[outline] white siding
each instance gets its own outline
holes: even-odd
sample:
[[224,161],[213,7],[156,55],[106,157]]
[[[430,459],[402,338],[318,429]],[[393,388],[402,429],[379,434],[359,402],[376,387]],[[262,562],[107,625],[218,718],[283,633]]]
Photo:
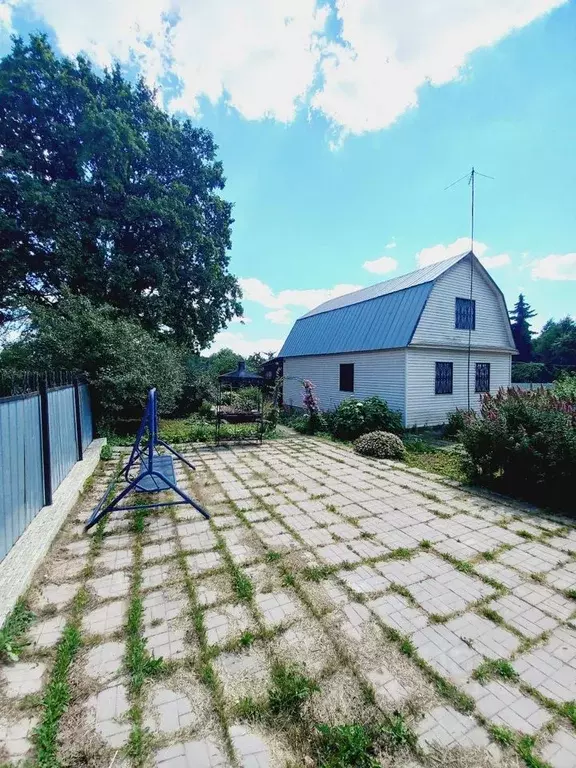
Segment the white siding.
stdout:
[[[434,285],[411,342],[412,345],[434,344],[468,346],[469,331],[455,328],[455,297],[470,298],[470,259],[464,259],[438,278]],[[478,268],[474,269],[472,298],[476,301],[476,329],[471,332],[471,342],[473,347],[484,347],[509,349],[512,345],[509,329],[508,315],[502,298]]]
[[[404,414],[405,400],[405,349],[328,355],[284,358],[284,380],[283,387],[284,405],[289,406],[302,407],[302,379],[309,379],[315,386],[321,409],[326,411],[334,409],[344,398],[353,397],[361,400],[376,394],[386,400],[391,408],[400,411]],[[354,392],[339,392],[339,367],[341,363],[354,363]]]
[[[407,392],[406,426],[416,426],[437,425],[445,422],[447,414],[457,408],[466,409],[468,405],[467,398],[467,368],[468,354],[465,350],[408,348],[406,360]],[[507,353],[472,351],[470,363],[470,403],[472,408],[478,409],[480,397],[475,391],[475,363],[480,362],[490,363],[490,392],[495,395],[499,388],[510,386],[511,364],[511,355]],[[453,362],[453,395],[435,395],[435,362]]]

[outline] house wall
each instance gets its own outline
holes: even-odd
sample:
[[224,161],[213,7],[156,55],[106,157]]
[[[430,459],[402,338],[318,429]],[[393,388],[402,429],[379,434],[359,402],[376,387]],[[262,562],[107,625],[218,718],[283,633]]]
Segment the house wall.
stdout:
[[[468,408],[467,389],[468,350],[459,350],[435,348],[414,348],[408,347],[406,358],[406,379],[407,383],[406,402],[406,423],[407,427],[416,426],[437,425],[445,422],[448,413],[458,408],[464,409]],[[490,363],[490,393],[495,394],[499,388],[510,386],[511,376],[511,354],[507,353],[473,351],[470,360],[470,404],[473,409],[478,410],[481,395],[475,392],[475,363],[480,362]],[[453,362],[453,395],[435,395],[435,362]]]
[[[334,409],[342,400],[351,397],[362,400],[376,394],[386,400],[391,408],[401,411],[404,416],[405,404],[405,349],[328,355],[285,358],[283,388],[284,406],[302,407],[302,379],[309,379],[315,386],[321,409],[326,411]],[[354,392],[339,392],[339,367],[341,363],[354,363]]]
[[[470,259],[464,259],[438,278],[433,288],[411,341],[411,345],[434,344],[468,346],[468,330],[455,329],[455,297],[470,298]],[[508,314],[502,298],[484,275],[476,268],[473,275],[473,286],[472,297],[476,303],[476,327],[471,334],[471,344],[476,347],[509,348],[513,346],[509,328]]]

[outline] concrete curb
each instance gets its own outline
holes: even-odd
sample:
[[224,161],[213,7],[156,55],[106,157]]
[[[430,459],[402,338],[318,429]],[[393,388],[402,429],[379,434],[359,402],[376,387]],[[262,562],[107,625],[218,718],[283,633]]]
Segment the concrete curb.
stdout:
[[20,596],[27,590],[36,570],[48,552],[53,541],[67,517],[79,499],[84,483],[94,473],[99,461],[101,448],[106,443],[106,439],[96,439],[87,447],[82,462],[77,462],[53,495],[53,504],[42,508],[0,564],[0,628]]

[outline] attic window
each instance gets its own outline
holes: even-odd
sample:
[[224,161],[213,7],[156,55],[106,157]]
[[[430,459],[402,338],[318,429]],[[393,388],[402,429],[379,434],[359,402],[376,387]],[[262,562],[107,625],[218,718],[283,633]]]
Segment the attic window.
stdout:
[[340,391],[347,392],[354,392],[354,364],[340,364],[340,378],[339,387]]
[[475,300],[463,298],[455,298],[455,329],[475,330]]

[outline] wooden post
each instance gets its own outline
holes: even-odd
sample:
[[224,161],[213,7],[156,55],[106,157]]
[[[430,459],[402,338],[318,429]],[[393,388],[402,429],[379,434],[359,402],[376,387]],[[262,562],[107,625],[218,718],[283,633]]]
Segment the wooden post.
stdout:
[[52,504],[51,453],[50,448],[50,436],[49,415],[48,392],[47,381],[44,376],[39,383],[40,406],[42,441],[43,476],[44,484],[44,503],[47,507]]

